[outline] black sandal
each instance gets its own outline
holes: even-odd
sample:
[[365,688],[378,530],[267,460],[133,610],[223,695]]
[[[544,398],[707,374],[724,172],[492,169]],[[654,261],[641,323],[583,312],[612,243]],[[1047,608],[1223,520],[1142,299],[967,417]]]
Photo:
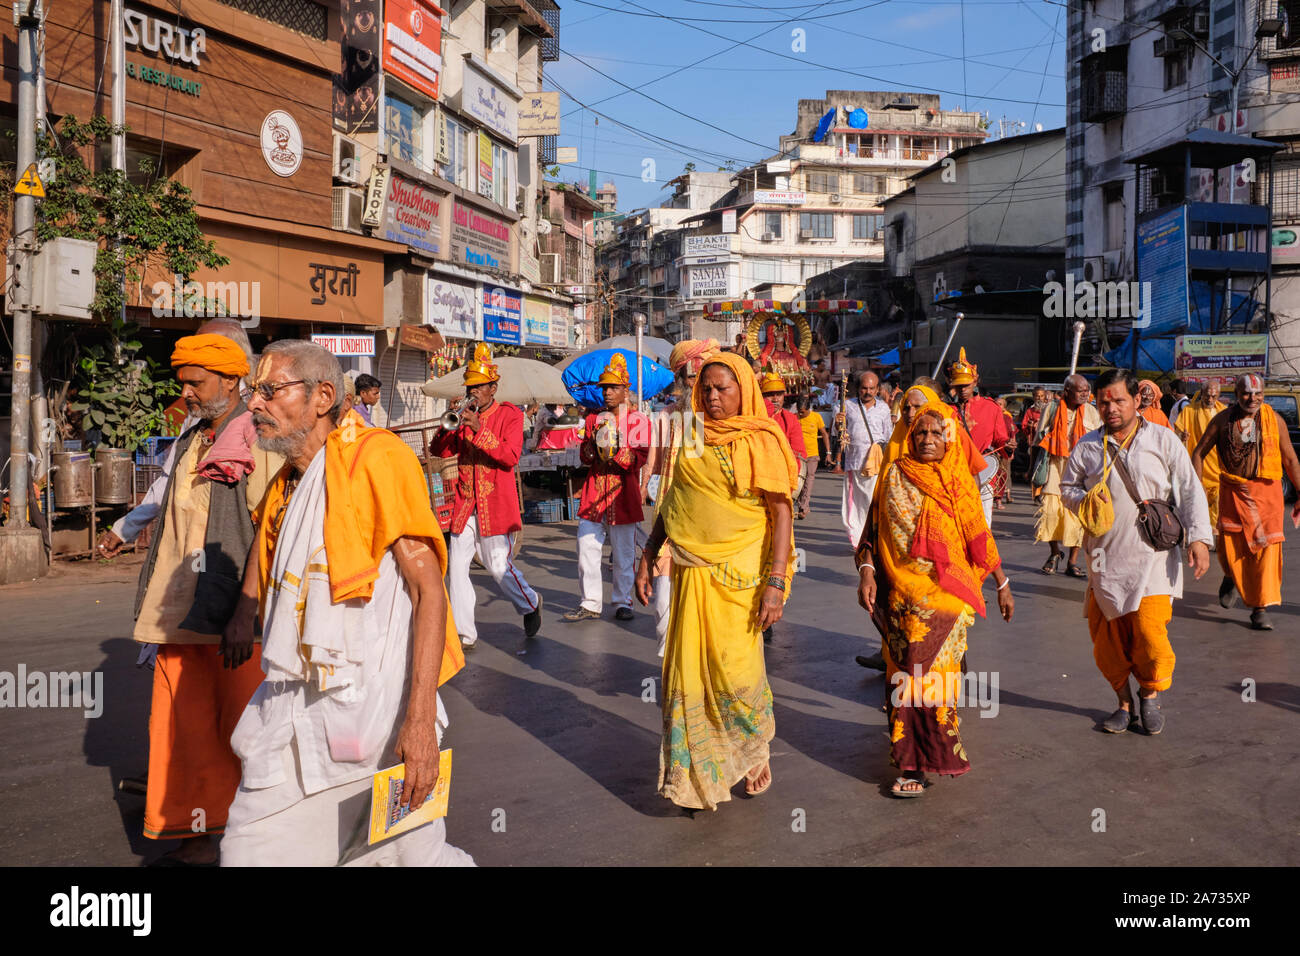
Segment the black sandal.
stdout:
[[1046,563],[1042,566],[1041,571],[1043,574],[1050,575],[1055,574],[1062,555],[1058,553],[1054,553],[1049,558]]
[[1087,579],[1087,573],[1076,564],[1068,564],[1065,573],[1069,576],[1080,579]]

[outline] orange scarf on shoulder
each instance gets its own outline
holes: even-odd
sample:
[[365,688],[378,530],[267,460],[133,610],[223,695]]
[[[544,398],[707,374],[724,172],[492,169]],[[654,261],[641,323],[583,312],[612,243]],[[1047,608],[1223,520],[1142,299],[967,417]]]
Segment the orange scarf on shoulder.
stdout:
[[[985,605],[981,591],[982,583],[1000,564],[1000,555],[985,520],[978,487],[972,475],[961,442],[949,440],[940,462],[923,462],[913,456],[909,444],[894,464],[924,496],[909,554],[913,557],[929,560],[934,564],[938,584],[946,591],[969,604],[981,616],[985,616]],[[913,429],[926,412],[934,412],[949,420],[941,403],[931,403],[918,410],[913,422]]]
[[1062,399],[1058,399],[1056,405],[1051,426],[1039,445],[1051,455],[1059,457],[1068,457],[1077,443],[1086,433],[1082,404],[1075,412],[1073,425],[1068,424],[1069,410]]
[[[429,490],[412,449],[392,432],[346,420],[327,437],[325,449],[326,502],[324,540],[328,561],[332,601],[370,600],[384,554],[400,537],[427,538],[435,552],[444,579],[447,566],[447,546],[429,502]],[[257,515],[260,520],[256,544],[259,561],[261,606],[264,610],[275,545],[287,503],[286,488],[291,467],[287,466],[275,478]],[[438,681],[439,687],[464,666],[463,652],[443,583],[444,597],[448,602],[444,648]]]

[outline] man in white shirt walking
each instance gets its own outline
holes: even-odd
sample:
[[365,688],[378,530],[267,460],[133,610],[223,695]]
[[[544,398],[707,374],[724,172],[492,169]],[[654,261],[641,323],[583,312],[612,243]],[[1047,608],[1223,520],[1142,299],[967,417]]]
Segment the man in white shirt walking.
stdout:
[[[1171,429],[1153,425],[1138,415],[1138,379],[1129,371],[1115,368],[1100,375],[1095,385],[1103,427],[1084,434],[1071,452],[1061,480],[1061,501],[1084,525],[1083,546],[1088,557],[1088,589],[1086,611],[1093,642],[1095,662],[1117,695],[1119,708],[1101,725],[1109,733],[1124,733],[1135,718],[1129,675],[1138,680],[1141,723],[1149,736],[1160,733],[1164,725],[1157,694],[1171,687],[1175,658],[1167,633],[1174,598],[1182,598],[1182,550],[1187,547],[1187,563],[1198,580],[1208,570],[1211,533],[1207,500],[1185,448]],[[1118,469],[1125,468],[1142,500],[1170,501],[1184,529],[1183,544],[1161,552],[1151,546],[1138,527],[1138,508]],[[1099,497],[1107,497],[1113,508],[1113,522],[1107,527],[1095,517]],[[1107,491],[1088,495],[1104,480]]]
[[887,444],[894,428],[889,406],[878,399],[879,381],[874,372],[866,371],[857,376],[857,398],[846,401],[844,414],[837,417],[836,424],[840,435],[849,438],[843,461],[844,475],[841,516],[850,540],[850,548],[856,548],[867,520],[878,474],[862,475],[863,466],[873,444]]

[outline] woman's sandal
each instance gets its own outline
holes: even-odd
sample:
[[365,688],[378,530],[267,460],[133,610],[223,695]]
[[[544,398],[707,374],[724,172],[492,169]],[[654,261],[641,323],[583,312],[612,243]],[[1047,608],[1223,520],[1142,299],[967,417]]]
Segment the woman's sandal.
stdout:
[[1055,574],[1060,561],[1062,557],[1060,553],[1055,553],[1050,556],[1041,569],[1042,574],[1050,575]]
[[[765,762],[764,764],[745,775],[746,783],[746,794],[751,797],[755,797],[763,793],[770,788],[773,778],[770,768],[770,762]],[[750,790],[748,785],[758,780],[762,775],[766,769],[768,777],[767,783],[756,789]]]
[[1082,569],[1077,565],[1073,564],[1068,564],[1065,573],[1069,576],[1080,579],[1084,579],[1087,578],[1087,572]]
[[[919,779],[901,776],[895,780],[890,792],[892,796],[900,798],[910,798],[922,796],[927,782],[924,778]],[[901,788],[910,783],[914,783],[919,785],[919,789],[906,790]]]

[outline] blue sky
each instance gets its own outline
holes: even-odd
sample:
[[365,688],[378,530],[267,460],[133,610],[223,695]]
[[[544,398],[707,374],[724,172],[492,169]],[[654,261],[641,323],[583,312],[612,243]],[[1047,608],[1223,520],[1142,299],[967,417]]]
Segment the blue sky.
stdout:
[[[564,120],[559,145],[579,147],[579,163],[562,168],[561,179],[584,181],[594,165],[600,182],[612,179],[618,186],[620,211],[657,204],[669,195],[662,185],[692,160],[698,169],[716,170],[729,157],[741,165],[776,152],[778,136],[793,132],[797,100],[823,97],[828,88],[941,92],[943,107],[987,111],[995,124],[1001,116],[1050,129],[1064,123],[1065,4],[1050,0],[840,0],[561,0],[560,62],[546,64],[546,89],[561,89]],[[657,182],[642,181],[648,159]],[[804,31],[801,49],[796,29]]]

